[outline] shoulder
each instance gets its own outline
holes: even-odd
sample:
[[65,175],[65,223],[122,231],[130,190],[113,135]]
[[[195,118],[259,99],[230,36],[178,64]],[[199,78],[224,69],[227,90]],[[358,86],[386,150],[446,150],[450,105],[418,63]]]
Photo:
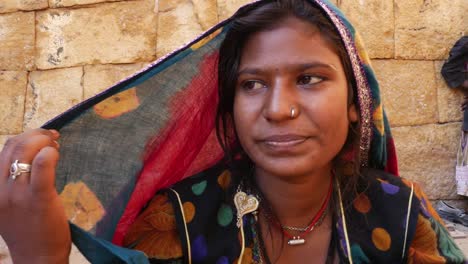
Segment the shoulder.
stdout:
[[130,227],[124,238],[123,245],[128,248],[139,250],[145,253],[150,260],[165,260],[170,262],[182,258],[183,254],[182,246],[178,238],[178,232],[176,223],[174,207],[169,200],[167,193],[161,192],[154,196],[134,222]]
[[399,207],[406,208],[418,207],[422,206],[424,210],[427,209],[427,205],[430,201],[418,183],[403,177],[396,176],[383,170],[371,169],[366,169],[362,172],[367,182],[365,193],[371,195],[373,199],[380,203],[392,203],[391,208]]
[[217,218],[221,211],[229,211],[229,215],[234,215],[235,212],[232,201],[234,185],[231,171],[222,166],[215,166],[207,170],[192,176],[163,191],[168,195],[173,206],[176,208],[175,213],[179,223],[179,228],[188,228],[190,232],[200,229],[204,229],[207,223]]
[[[362,172],[362,173],[365,177],[371,184],[374,183],[378,183],[382,185],[382,186],[386,186],[394,189],[392,193],[396,191],[393,186],[397,186],[398,188],[409,189],[410,189],[412,184],[414,184],[415,183],[411,181],[406,179],[378,169],[365,168]],[[389,184],[388,186],[386,185]]]
[[[375,219],[379,219],[382,225],[393,226],[392,230],[396,233],[405,232],[407,237],[403,237],[404,240],[411,238],[415,231],[418,220],[420,215],[430,216],[434,217],[437,221],[442,222],[436,211],[433,208],[427,196],[418,183],[386,172],[381,170],[371,169],[366,169],[363,173],[368,183],[365,191],[359,195],[367,195],[373,209],[370,213]],[[355,200],[354,205],[357,205]]]
[[386,172],[382,170],[372,169],[366,169],[362,171],[364,182],[366,183],[362,185],[361,195],[367,195],[371,203],[373,208],[377,209],[375,212],[383,215],[392,214],[396,211],[402,212],[402,218],[409,213],[417,213],[421,204],[424,200],[426,198],[418,184],[409,180],[403,178]]
[[[231,185],[232,181],[232,175],[231,171],[221,164],[219,164],[185,179],[170,187],[165,191],[170,191],[172,190],[176,192],[186,200],[191,200],[199,198],[203,198],[209,196],[213,199],[213,195],[223,195],[228,191]],[[205,195],[204,196],[205,192],[209,192],[209,195]]]
[[238,240],[238,229],[236,225],[236,211],[233,201],[233,194],[236,185],[234,173],[221,166],[219,166],[191,177],[175,185],[166,191],[173,204],[176,218],[176,224],[179,231],[179,237],[186,256],[190,256],[193,261],[199,263],[217,263],[221,257],[226,258],[232,263],[239,254],[240,248]]
[[[445,227],[445,224],[431,204],[431,202],[419,184],[413,181],[390,174],[380,170],[369,169],[365,171],[367,178],[370,182],[368,192],[370,201],[376,206],[382,208],[377,213],[384,217],[379,217],[379,225],[385,227],[385,230],[389,231],[389,235],[395,242],[399,240],[401,248],[405,248],[405,255],[409,262],[418,263],[464,263],[464,256],[451,237]],[[373,240],[377,239],[372,236]]]
[[[443,223],[443,221],[433,207],[430,200],[419,183],[408,179],[391,174],[381,170],[371,169],[366,169],[364,173],[369,181],[369,192],[376,196],[383,196],[384,198],[380,200],[384,203],[394,203],[396,199],[402,201],[406,201],[406,203],[401,203],[400,206],[417,209],[413,213],[421,213],[426,216],[430,216],[437,220],[438,222]],[[389,208],[395,208],[396,204]],[[373,197],[377,199],[379,197]]]
[[225,195],[225,191],[231,183],[231,173],[221,166],[214,166],[209,169],[187,178],[168,188],[159,191],[145,207],[130,228],[124,239],[124,246],[130,248],[142,251],[147,255],[150,260],[169,261],[163,263],[171,263],[184,258],[187,254],[187,239],[185,236],[185,228],[188,224],[201,223],[194,218],[210,217],[214,214],[209,212],[215,210],[220,206]]
[[362,171],[362,182],[357,196],[348,207],[346,214],[350,244],[354,246],[361,254],[353,253],[353,258],[359,255],[364,255],[366,260],[367,259],[373,263],[381,263],[400,262],[402,254],[408,249],[406,242],[411,239],[415,231],[420,207],[420,202],[418,198],[414,196],[414,184],[413,186],[404,180],[398,177],[380,170],[370,169],[366,169]]

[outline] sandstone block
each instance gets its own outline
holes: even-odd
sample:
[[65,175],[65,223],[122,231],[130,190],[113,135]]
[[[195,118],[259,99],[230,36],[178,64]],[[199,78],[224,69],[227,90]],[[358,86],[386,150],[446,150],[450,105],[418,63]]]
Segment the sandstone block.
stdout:
[[35,17],[34,12],[15,12],[17,13],[12,13],[0,15],[0,70],[31,70],[34,66],[34,53],[35,31],[34,26],[35,22],[34,19]]
[[[0,135],[0,152],[3,149],[4,145],[6,142],[8,138],[12,137],[13,136],[5,135]],[[2,253],[1,252],[1,244],[0,247],[0,257]],[[0,259],[1,261],[1,256]],[[0,238],[1,240],[1,236]]]
[[71,264],[89,264],[90,262],[85,258],[74,244],[72,244],[72,248],[70,253],[69,262]]
[[89,98],[99,93],[108,88],[119,81],[131,75],[139,70],[144,67],[142,63],[136,63],[138,64],[115,65],[89,65],[84,67],[84,80],[83,84],[84,90],[84,99]]
[[340,5],[342,1],[343,0],[329,0],[329,2],[330,2],[336,6],[340,7]]
[[450,199],[457,198],[456,192],[455,171],[455,161],[460,138],[460,123],[451,123],[440,125],[432,124],[428,125],[411,127],[399,127],[392,130],[396,145],[400,171],[401,176],[415,181],[420,184],[428,195],[430,199]]
[[180,47],[184,44],[192,40],[206,30],[218,23],[217,6],[216,0],[197,0],[193,1],[189,0],[178,0],[176,1],[160,1],[159,10],[159,20],[157,38],[158,36],[158,42],[157,53],[158,57],[162,56]]
[[65,111],[82,100],[83,89],[82,88],[82,81],[83,71],[82,67],[74,67],[76,68],[58,69],[47,71],[37,71],[30,74],[26,100],[26,111],[24,119],[24,129],[35,128],[39,127],[52,118]]
[[17,11],[20,10],[27,11],[32,10],[43,9],[48,7],[48,0],[2,0],[0,3],[0,13],[4,13]]
[[99,3],[105,2],[109,2],[122,1],[120,0],[48,0],[50,8],[66,7],[80,5],[85,5]]
[[156,50],[156,29],[157,21],[154,9],[154,1],[132,1],[128,2],[107,3],[88,8],[66,10],[68,9],[51,9],[37,13],[37,66],[41,69],[46,69],[87,64],[124,63],[139,61],[150,61],[154,59]]
[[437,88],[437,98],[438,104],[439,122],[444,123],[446,122],[461,121],[463,116],[463,112],[461,110],[461,105],[463,102],[463,93],[456,89],[449,88],[445,82],[440,72],[443,65],[444,61],[435,61],[434,63],[436,80]]
[[228,18],[234,14],[240,7],[247,4],[251,2],[250,0],[218,0],[218,12],[220,21]]
[[447,0],[431,1],[409,0],[395,0],[395,52],[397,58],[414,59],[439,60],[448,57],[448,52],[456,41],[461,37],[467,33],[468,24],[466,18],[468,11],[468,6],[465,0]]
[[341,1],[340,8],[352,22],[355,27],[361,35],[366,46],[370,58],[393,58],[394,54],[394,19],[393,0],[381,0],[353,1],[348,0],[346,1]]
[[[239,8],[253,1],[251,0],[217,0],[218,4],[218,8],[219,20],[221,21],[226,19],[233,15]],[[331,0],[332,3],[338,6],[338,0]]]
[[27,82],[27,72],[4,71],[0,71],[0,134],[17,134],[22,132],[22,126],[24,111],[24,105]]
[[437,92],[433,62],[429,61],[391,60],[374,60],[372,63],[380,84],[383,102],[392,126],[396,126],[417,125],[433,123],[437,123]]

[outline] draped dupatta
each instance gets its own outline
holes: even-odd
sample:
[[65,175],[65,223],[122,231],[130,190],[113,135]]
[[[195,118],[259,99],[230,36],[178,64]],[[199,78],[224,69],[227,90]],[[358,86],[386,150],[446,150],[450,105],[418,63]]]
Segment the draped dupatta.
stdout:
[[[81,103],[45,124],[44,128],[60,130],[61,158],[57,171],[57,187],[64,201],[67,213],[71,222],[88,231],[93,235],[120,245],[128,229],[144,206],[160,189],[170,186],[221,161],[224,155],[216,139],[217,79],[218,48],[236,15],[218,24],[185,46],[152,63],[139,72],[125,79],[99,94]],[[398,174],[395,150],[380,96],[379,87],[359,35],[341,12],[326,0],[309,0],[319,6],[336,27],[348,52],[357,86],[357,97],[360,116],[360,145],[361,167],[383,169],[393,174]],[[257,6],[261,1],[256,1],[238,10],[239,14]]]

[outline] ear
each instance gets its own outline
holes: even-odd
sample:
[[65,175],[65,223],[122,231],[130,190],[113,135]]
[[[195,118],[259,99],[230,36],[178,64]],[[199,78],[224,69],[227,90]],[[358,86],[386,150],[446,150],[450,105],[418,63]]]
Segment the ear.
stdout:
[[348,117],[349,121],[353,123],[353,122],[357,122],[358,120],[358,112],[357,112],[355,104],[353,104],[349,106],[348,111]]

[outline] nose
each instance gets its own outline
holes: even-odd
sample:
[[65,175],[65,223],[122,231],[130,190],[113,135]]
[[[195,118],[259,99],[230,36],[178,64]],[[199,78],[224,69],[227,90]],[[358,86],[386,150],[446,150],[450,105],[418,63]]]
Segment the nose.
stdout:
[[[271,122],[279,122],[292,119],[296,117],[298,113],[298,107],[296,102],[298,101],[296,87],[288,82],[287,80],[278,80],[271,86],[265,99],[263,113],[265,119]],[[291,114],[293,110],[295,113]]]

